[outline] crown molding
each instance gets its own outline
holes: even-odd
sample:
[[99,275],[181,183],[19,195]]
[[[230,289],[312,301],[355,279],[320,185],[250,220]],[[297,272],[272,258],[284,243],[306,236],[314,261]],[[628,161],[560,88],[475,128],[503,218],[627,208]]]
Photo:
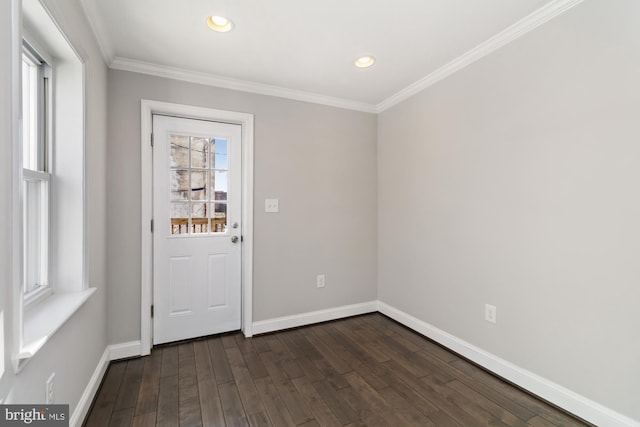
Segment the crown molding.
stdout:
[[82,7],[98,42],[99,47],[106,62],[112,69],[128,71],[239,91],[283,98],[369,113],[380,113],[415,95],[531,31],[579,4],[585,0],[554,0],[479,45],[377,104],[372,104],[277,86],[231,78],[217,75],[162,65],[121,57],[116,57],[99,14],[94,0],[81,0]]
[[415,95],[438,82],[495,51],[579,4],[584,0],[554,0],[484,42],[412,84],[376,105],[376,112],[380,113]]
[[81,0],[80,2],[84,13],[89,23],[89,25],[93,32],[102,55],[106,64],[110,64],[114,58],[114,50],[108,36],[108,32],[106,30],[100,17],[100,13],[97,9],[95,0]]
[[230,78],[217,75],[161,65],[120,57],[116,57],[110,64],[111,69],[122,70],[189,82],[228,89],[295,100],[334,107],[370,113],[376,113],[375,105],[361,102],[327,96],[314,93],[248,81]]

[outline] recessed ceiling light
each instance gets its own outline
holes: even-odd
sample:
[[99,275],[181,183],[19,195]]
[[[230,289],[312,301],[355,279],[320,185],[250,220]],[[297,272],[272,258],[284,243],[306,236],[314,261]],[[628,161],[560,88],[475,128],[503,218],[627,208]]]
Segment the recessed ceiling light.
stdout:
[[223,16],[218,16],[214,15],[207,18],[207,25],[213,30],[219,32],[226,32],[230,31],[233,27],[233,22],[229,19]]
[[375,58],[371,56],[365,56],[358,58],[355,62],[355,66],[359,68],[367,68],[371,66],[375,63]]

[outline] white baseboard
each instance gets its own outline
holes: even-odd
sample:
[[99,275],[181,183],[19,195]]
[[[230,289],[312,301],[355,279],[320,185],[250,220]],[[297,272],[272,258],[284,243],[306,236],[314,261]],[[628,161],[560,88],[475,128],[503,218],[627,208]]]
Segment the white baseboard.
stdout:
[[103,353],[94,372],[89,381],[74,411],[71,415],[69,423],[70,427],[79,427],[82,425],[100,385],[110,362],[110,351],[108,346]]
[[108,349],[110,353],[110,360],[116,360],[128,358],[133,357],[141,356],[141,340],[112,345],[109,346]]
[[253,335],[265,333],[318,323],[362,314],[374,312],[378,311],[378,301],[371,301],[363,303],[322,310],[277,318],[254,322],[252,326]]
[[389,305],[378,301],[378,311],[469,359],[492,372],[544,399],[598,426],[621,427],[640,427],[640,422],[636,421],[550,381],[487,352],[469,343]]

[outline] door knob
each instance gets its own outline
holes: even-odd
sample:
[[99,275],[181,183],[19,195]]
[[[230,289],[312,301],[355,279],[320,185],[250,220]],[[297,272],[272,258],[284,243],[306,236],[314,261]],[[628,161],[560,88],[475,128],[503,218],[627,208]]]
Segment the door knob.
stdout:
[[235,235],[231,237],[231,242],[233,243],[237,243],[238,241],[238,236],[235,236]]

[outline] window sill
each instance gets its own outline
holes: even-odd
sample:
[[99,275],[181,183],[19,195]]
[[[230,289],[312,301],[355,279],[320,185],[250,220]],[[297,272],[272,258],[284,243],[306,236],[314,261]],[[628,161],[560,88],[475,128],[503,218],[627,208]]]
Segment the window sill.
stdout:
[[29,361],[64,324],[91,296],[95,292],[96,288],[91,288],[79,292],[55,293],[28,309],[24,314],[23,344],[18,353],[14,355],[14,368],[16,372],[20,371],[24,365]]

